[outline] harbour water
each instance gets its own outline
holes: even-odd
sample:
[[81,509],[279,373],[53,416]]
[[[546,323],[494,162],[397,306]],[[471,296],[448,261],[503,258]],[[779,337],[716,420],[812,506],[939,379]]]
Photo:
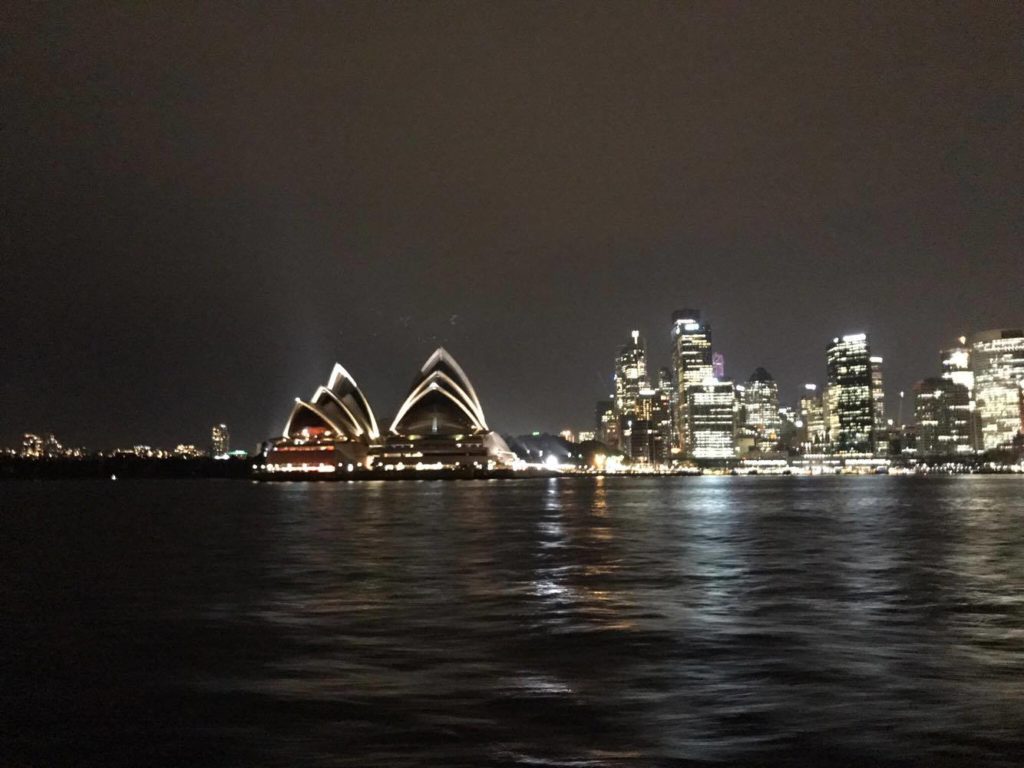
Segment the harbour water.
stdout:
[[0,764],[7,766],[112,765],[319,766],[629,766],[734,763],[866,765],[1020,765],[1024,749],[1024,481],[1018,477],[778,477],[575,478],[501,481],[254,484],[241,481],[8,482],[0,485]]

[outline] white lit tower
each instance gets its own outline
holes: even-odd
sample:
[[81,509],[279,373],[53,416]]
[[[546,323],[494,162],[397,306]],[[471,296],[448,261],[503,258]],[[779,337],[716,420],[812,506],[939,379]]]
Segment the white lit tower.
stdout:
[[714,379],[713,358],[711,344],[711,326],[701,322],[701,311],[694,309],[676,310],[672,316],[672,372],[675,385],[676,417],[676,434],[679,448],[689,455],[692,446],[689,436],[688,388],[697,386]]

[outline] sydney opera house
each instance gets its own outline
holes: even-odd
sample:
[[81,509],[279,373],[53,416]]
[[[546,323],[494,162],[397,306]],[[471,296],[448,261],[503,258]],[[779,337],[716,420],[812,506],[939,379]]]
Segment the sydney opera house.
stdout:
[[372,409],[350,373],[336,363],[326,386],[319,386],[308,401],[297,399],[287,420],[282,436],[272,441],[263,468],[270,473],[318,473],[351,472],[369,469],[388,471],[496,469],[510,468],[515,458],[502,437],[488,428],[479,398],[464,371],[447,351],[439,347],[420,369],[386,432],[381,432]]

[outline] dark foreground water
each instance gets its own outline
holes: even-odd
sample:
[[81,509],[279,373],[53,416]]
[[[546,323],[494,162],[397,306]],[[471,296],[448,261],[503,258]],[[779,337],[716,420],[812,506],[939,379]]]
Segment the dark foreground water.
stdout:
[[690,765],[708,762],[801,764],[1021,765],[1024,758],[1024,478],[701,478],[258,485],[231,481],[12,482],[0,485],[0,765],[293,766]]

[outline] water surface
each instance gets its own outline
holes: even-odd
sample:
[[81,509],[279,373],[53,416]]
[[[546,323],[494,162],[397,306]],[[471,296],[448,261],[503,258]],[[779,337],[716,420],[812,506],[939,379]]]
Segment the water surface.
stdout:
[[257,484],[234,481],[9,482],[0,487],[0,764],[16,766],[92,765],[457,766],[524,765],[644,766],[749,762],[807,764],[1019,765],[1024,751],[1024,481],[1013,477],[681,478]]

